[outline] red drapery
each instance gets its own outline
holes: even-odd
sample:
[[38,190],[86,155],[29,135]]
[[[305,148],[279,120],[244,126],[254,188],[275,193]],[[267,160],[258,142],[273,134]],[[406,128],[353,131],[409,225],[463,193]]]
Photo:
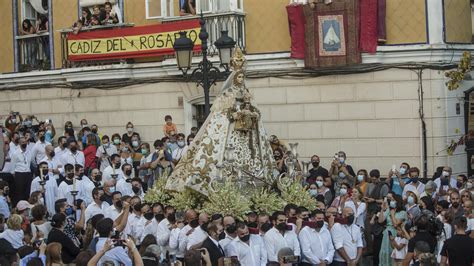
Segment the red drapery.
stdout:
[[291,40],[291,58],[303,59],[305,55],[304,51],[305,49],[305,18],[303,12],[303,5],[290,5],[286,7],[288,16],[289,28]]
[[377,13],[378,15],[378,0],[360,0],[360,36],[359,45],[362,52],[375,53],[377,48],[378,32]]

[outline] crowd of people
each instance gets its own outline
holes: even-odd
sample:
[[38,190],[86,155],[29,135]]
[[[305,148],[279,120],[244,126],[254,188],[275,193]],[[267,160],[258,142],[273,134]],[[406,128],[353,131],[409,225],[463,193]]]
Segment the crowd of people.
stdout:
[[[69,265],[321,265],[471,265],[474,261],[474,245],[473,180],[462,174],[455,176],[449,166],[440,167],[433,177],[426,180],[420,177],[420,170],[404,162],[388,171],[387,178],[381,178],[381,170],[354,170],[344,152],[337,152],[328,170],[323,167],[317,154],[311,157],[312,167],[304,181],[307,192],[318,206],[313,210],[289,203],[281,210],[271,213],[250,212],[242,219],[219,213],[208,213],[192,209],[176,209],[158,202],[145,202],[144,197],[146,192],[165,171],[171,172],[188,148],[198,129],[193,127],[189,135],[179,133],[169,114],[164,119],[163,136],[152,143],[143,142],[131,121],[127,123],[123,134],[102,135],[98,126],[82,119],[76,128],[71,121],[66,121],[60,133],[50,119],[42,121],[31,115],[23,116],[12,111],[0,128],[4,139],[5,163],[0,173],[0,265]],[[289,155],[285,144],[274,135],[269,138],[277,168],[280,173],[288,172],[287,159]]]

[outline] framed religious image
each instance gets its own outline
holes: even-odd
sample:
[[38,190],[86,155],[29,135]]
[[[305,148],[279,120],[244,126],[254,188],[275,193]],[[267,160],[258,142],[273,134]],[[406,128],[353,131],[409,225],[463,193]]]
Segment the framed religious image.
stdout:
[[346,56],[346,45],[344,23],[344,15],[320,15],[318,17],[318,21],[319,45],[318,43],[319,51],[319,56]]

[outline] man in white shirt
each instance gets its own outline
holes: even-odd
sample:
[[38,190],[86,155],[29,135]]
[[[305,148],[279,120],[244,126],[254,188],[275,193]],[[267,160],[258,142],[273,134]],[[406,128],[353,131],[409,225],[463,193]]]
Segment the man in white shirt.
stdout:
[[451,188],[457,188],[457,179],[453,176],[452,175],[452,168],[446,165],[443,169],[441,176],[434,180],[434,181],[437,186],[438,191],[437,192],[440,200],[445,199],[443,200],[448,200],[448,190]]
[[64,160],[62,160],[66,157],[64,155],[69,152],[69,149],[67,147],[67,140],[65,136],[61,136],[58,140],[58,147],[57,147],[54,149],[55,155],[58,159],[61,165],[63,166],[66,164]]
[[98,175],[99,177],[99,173],[98,169],[93,169],[91,172],[91,177],[83,176],[81,181],[79,190],[80,192],[79,198],[80,198],[84,201],[87,206],[91,204],[93,201],[92,193],[93,189],[100,186],[100,182],[96,181],[97,177]]
[[142,201],[144,198],[144,193],[143,191],[142,182],[140,178],[134,178],[131,180],[132,190],[132,195],[130,196],[138,196]]
[[[106,251],[99,261],[97,265],[103,265],[104,262],[108,261],[112,261],[115,266],[123,265],[128,266],[132,266],[133,264],[131,259],[127,252],[127,249],[119,246],[116,246]],[[102,248],[107,240],[112,236],[113,232],[113,226],[114,222],[109,218],[104,218],[97,223],[96,228],[97,232],[99,233],[99,237],[98,241],[96,245],[96,252],[99,252]]]
[[110,166],[110,156],[118,153],[117,149],[115,145],[111,145],[109,137],[105,134],[102,138],[102,145],[97,148],[96,157],[100,159],[100,171],[104,171],[104,169],[108,166]]
[[423,193],[425,189],[425,185],[419,181],[419,176],[420,172],[418,168],[417,167],[413,167],[409,169],[409,171],[410,183],[405,185],[402,194],[403,199],[407,198],[406,192],[411,191],[416,194],[418,198]]
[[85,221],[87,221],[93,216],[97,214],[105,214],[105,211],[109,208],[109,204],[106,202],[102,200],[104,194],[103,190],[98,188],[94,188],[92,191],[93,201],[90,205],[88,205],[85,211]]
[[178,249],[176,255],[177,259],[184,259],[184,255],[186,250],[188,239],[188,237],[194,230],[199,225],[197,212],[191,209],[185,212],[185,219],[187,223],[187,225],[182,228],[179,233],[178,238]]
[[229,249],[230,254],[226,255],[228,257],[236,257],[240,263],[240,265],[257,266],[265,266],[267,263],[267,252],[265,248],[265,245],[262,239],[259,235],[254,235],[249,233],[248,227],[244,223],[239,223],[236,225],[237,229],[237,236],[234,241],[231,242],[232,248]]
[[69,151],[64,154],[62,160],[63,164],[70,164],[74,165],[79,164],[83,166],[85,165],[85,159],[84,154],[83,152],[78,150],[78,145],[76,141],[74,140],[69,140],[69,145],[68,143]]
[[169,244],[170,256],[172,257],[172,261],[176,261],[175,260],[179,251],[179,236],[182,229],[184,228],[185,214],[183,211],[179,211],[175,213],[175,220],[174,224],[171,225],[172,227],[170,235]]
[[354,213],[352,209],[348,207],[343,209],[343,213],[342,215],[345,220],[347,220],[347,224],[335,223],[331,229],[331,235],[333,240],[334,248],[336,251],[333,264],[337,265],[343,263],[347,263],[347,265],[357,265],[362,255],[362,250],[363,246],[362,237],[360,229],[354,222]]
[[43,130],[39,130],[38,133],[38,139],[39,139],[35,144],[32,151],[32,159],[35,165],[39,164],[42,159],[46,156],[45,148],[48,143],[45,140],[45,131]]
[[145,225],[147,221],[143,216],[142,213],[142,207],[145,207],[140,203],[133,205],[133,211],[132,215],[129,215],[127,226],[129,226],[129,234],[136,240],[136,244],[139,245],[141,242],[142,237],[144,230]]
[[50,215],[55,215],[55,201],[59,198],[59,194],[57,182],[55,177],[52,172],[49,171],[48,164],[47,162],[40,162],[39,167],[40,171],[42,171],[43,176],[38,176],[33,179],[31,186],[30,195],[36,191],[42,191],[44,194],[45,201],[44,203]]
[[275,226],[265,233],[264,240],[267,252],[268,261],[278,263],[278,254],[279,250],[286,247],[291,248],[294,252],[295,256],[301,256],[300,245],[298,241],[297,236],[293,230],[292,226],[287,224],[287,218],[284,212],[278,211],[272,214],[271,220]]
[[132,165],[128,164],[124,164],[123,166],[122,164],[122,170],[123,178],[119,178],[117,179],[116,190],[121,192],[123,194],[121,195],[126,195],[133,196],[132,186],[131,182],[132,178]]
[[[70,164],[66,164],[64,168],[65,170],[65,178],[61,183],[58,188],[59,195],[58,198],[66,198],[69,205],[74,206],[73,197],[71,193],[71,191],[79,191],[80,185],[80,181],[79,181],[75,178],[74,167],[74,166]],[[81,192],[78,192],[78,196],[79,194]]]
[[171,227],[175,222],[175,211],[173,207],[169,206],[168,205],[165,209],[165,219],[164,219],[158,224],[157,231],[156,235],[157,243],[160,247],[162,251],[162,255],[166,256],[166,252],[170,250],[169,245],[169,240],[171,232]]
[[208,225],[207,224],[209,220],[209,216],[205,213],[200,213],[198,217],[198,224],[199,224],[188,237],[188,240],[186,245],[186,249],[188,250],[192,247],[201,243],[205,240],[208,236],[207,232],[201,228],[201,226],[206,225]]
[[12,206],[16,206],[16,203],[21,200],[26,200],[29,198],[29,194],[31,186],[32,176],[30,168],[31,157],[29,152],[27,152],[27,142],[26,138],[22,137],[19,142],[20,143],[20,147],[13,155],[11,159],[12,171],[13,176],[14,174],[14,183],[15,187],[11,189],[14,192],[12,196]]
[[63,173],[62,165],[60,161],[56,155],[54,151],[54,147],[50,144],[48,143],[45,147],[45,156],[42,158],[40,162],[46,162],[48,163],[48,167],[51,171],[53,173],[57,175],[61,173]]
[[301,265],[318,265],[322,263],[328,265],[332,262],[335,250],[334,249],[332,240],[330,232],[324,227],[324,212],[320,210],[316,210],[314,214],[314,218],[315,228],[308,226],[304,226],[301,230],[298,237],[300,242],[302,253],[302,261]]
[[122,194],[118,191],[114,191],[116,192],[112,193],[112,205],[109,206],[105,211],[104,216],[108,218],[111,218],[114,222],[119,217],[122,211],[123,205],[122,200],[121,202]]
[[230,257],[229,254],[230,254],[230,250],[232,247],[232,245],[228,245],[237,237],[237,229],[235,219],[231,216],[227,216],[223,217],[223,225],[225,234],[225,238],[219,241],[219,243],[224,250],[226,257]]
[[112,165],[107,166],[103,171],[103,177],[104,181],[109,181],[107,180],[113,179],[113,175],[117,175],[117,179],[123,179],[123,173],[121,169],[120,170],[121,164],[121,160],[119,155],[117,154],[113,154],[112,156],[111,154],[111,159]]

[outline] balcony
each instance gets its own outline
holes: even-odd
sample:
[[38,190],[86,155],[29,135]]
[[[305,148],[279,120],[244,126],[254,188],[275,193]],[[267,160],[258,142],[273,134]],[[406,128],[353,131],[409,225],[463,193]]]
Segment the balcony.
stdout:
[[48,31],[43,33],[32,34],[26,35],[16,36],[16,41],[18,42],[18,46],[19,50],[16,56],[19,63],[19,72],[26,72],[38,70],[47,70],[51,68],[50,53],[49,39],[49,35]]
[[[235,12],[214,13],[209,13],[204,15],[204,19],[206,22],[206,28],[209,34],[209,47],[208,52],[210,56],[217,55],[218,51],[214,44],[214,43],[221,35],[221,30],[228,30],[229,36],[233,38],[241,49],[245,51],[245,14],[241,12]],[[95,66],[125,63],[154,62],[159,62],[171,58],[175,58],[174,54],[170,55],[155,57],[148,57],[137,59],[132,58],[128,59],[96,60],[70,61],[67,41],[68,35],[72,33],[72,29],[63,29],[59,31],[61,34],[61,50],[62,68],[69,68],[91,66]],[[126,27],[133,27],[135,24],[115,24],[108,26],[99,26],[83,28],[80,32],[103,31]],[[164,24],[181,21],[187,21],[199,19],[199,16],[180,16],[178,17],[172,17],[163,19],[162,22]]]
[[[215,55],[219,52],[213,43],[221,36],[221,31],[228,30],[228,35],[236,41],[236,45],[243,51],[245,51],[246,44],[245,35],[245,13],[237,11],[231,11],[233,12],[212,13],[204,14],[204,19],[206,23],[206,29],[209,35],[209,45],[208,52],[211,56]],[[179,17],[166,18],[162,20],[162,23],[169,23],[171,22],[188,20],[199,19],[199,16],[181,16]]]

